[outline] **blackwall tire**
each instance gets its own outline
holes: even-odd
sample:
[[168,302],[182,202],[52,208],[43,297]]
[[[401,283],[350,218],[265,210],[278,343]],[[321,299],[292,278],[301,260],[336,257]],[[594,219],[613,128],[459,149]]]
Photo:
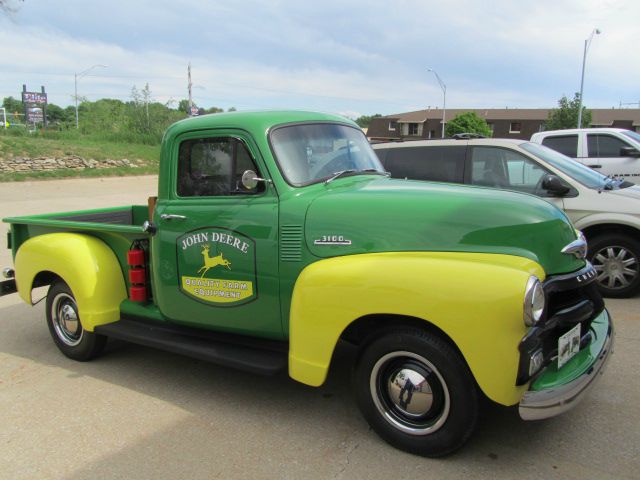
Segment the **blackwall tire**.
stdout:
[[460,448],[469,439],[475,428],[478,414],[479,397],[476,385],[466,364],[455,350],[443,339],[418,329],[403,328],[388,331],[363,347],[354,370],[354,388],[359,408],[371,427],[386,441],[398,449],[423,456],[437,457],[449,454]]
[[54,342],[60,351],[69,358],[79,361],[88,361],[100,354],[106,343],[106,337],[86,331],[82,326],[75,298],[71,290],[65,282],[58,280],[51,285],[47,294],[46,305],[46,317],[49,330]]
[[640,289],[640,242],[626,235],[611,233],[597,236],[589,240],[588,258],[596,270],[598,286],[603,296],[613,298],[627,298],[635,295]]

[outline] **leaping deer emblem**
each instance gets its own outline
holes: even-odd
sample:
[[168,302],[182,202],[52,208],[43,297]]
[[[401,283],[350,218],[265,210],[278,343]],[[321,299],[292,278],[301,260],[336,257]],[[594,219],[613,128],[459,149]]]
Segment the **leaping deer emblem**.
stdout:
[[198,271],[198,275],[201,271],[202,273],[201,277],[202,279],[209,269],[213,268],[219,265],[223,266],[230,270],[231,263],[226,259],[224,259],[222,253],[214,257],[210,257],[209,254],[210,246],[207,244],[202,247],[202,256],[203,254],[204,264]]

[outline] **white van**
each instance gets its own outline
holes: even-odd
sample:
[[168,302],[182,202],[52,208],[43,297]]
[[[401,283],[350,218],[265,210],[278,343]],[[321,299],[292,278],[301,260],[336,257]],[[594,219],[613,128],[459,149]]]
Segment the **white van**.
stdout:
[[620,177],[632,181],[637,181],[640,176],[640,134],[633,131],[616,128],[585,128],[581,129],[555,130],[536,133],[531,137],[531,141],[546,146],[580,162],[589,167],[597,170],[605,176]]
[[512,190],[541,197],[565,211],[577,229],[581,230],[587,239],[589,248],[587,257],[593,264],[598,274],[597,280],[602,294],[611,297],[630,297],[640,292],[640,187],[626,180],[609,178],[576,162],[553,150],[525,140],[486,138],[488,139],[430,140],[374,144],[373,149],[393,178],[400,178],[464,184]]

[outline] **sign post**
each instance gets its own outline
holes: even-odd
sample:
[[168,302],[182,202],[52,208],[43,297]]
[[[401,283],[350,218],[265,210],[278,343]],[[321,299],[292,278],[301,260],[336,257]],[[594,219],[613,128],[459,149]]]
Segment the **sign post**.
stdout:
[[31,123],[35,127],[37,123],[43,123],[45,128],[47,126],[46,112],[47,100],[47,95],[44,86],[41,87],[41,92],[28,92],[27,89],[26,84],[23,84],[22,99],[25,111],[25,123],[27,124]]

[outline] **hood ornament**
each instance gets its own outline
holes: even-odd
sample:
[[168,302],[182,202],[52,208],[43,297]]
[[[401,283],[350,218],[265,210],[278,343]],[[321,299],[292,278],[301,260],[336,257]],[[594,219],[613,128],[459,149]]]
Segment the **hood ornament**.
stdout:
[[564,247],[561,251],[563,254],[572,255],[579,259],[585,259],[587,255],[587,243],[582,233],[579,238],[573,241]]

